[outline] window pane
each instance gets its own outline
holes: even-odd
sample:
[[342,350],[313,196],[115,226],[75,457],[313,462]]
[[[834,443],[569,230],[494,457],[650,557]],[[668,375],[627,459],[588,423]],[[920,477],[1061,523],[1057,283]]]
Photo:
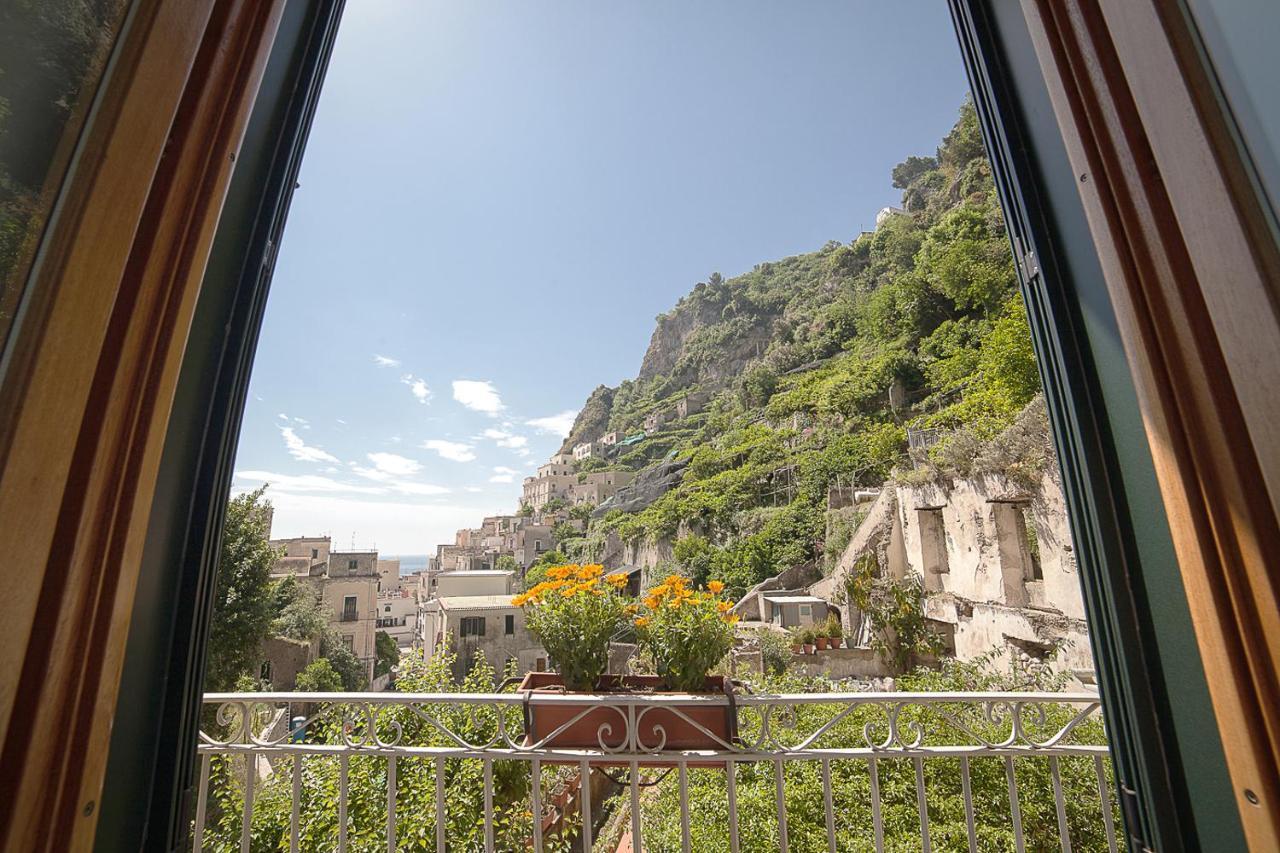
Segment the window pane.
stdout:
[[0,348],[4,347],[18,307],[33,254],[66,172],[70,156],[109,53],[117,37],[127,3],[123,0],[47,0],[34,3],[7,3],[0,6]]
[[1275,94],[1276,74],[1275,59],[1276,41],[1280,34],[1280,5],[1272,0],[1190,0],[1189,4],[1204,41],[1210,59],[1244,140],[1245,146],[1257,169],[1273,211],[1280,207],[1280,101]]

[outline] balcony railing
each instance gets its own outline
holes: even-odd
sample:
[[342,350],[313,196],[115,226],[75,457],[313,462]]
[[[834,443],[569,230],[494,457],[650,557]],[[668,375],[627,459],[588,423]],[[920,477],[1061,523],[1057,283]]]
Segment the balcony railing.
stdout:
[[[913,850],[1116,850],[1117,819],[1098,697],[1087,693],[870,693],[698,696],[696,706],[727,706],[738,722],[736,735],[725,740],[702,727],[687,701],[663,695],[603,695],[540,741],[528,741],[525,721],[540,708],[564,711],[582,698],[563,694],[461,693],[413,694],[207,694],[206,729],[201,735],[195,849],[310,849],[563,850],[793,850],[902,849],[904,832]],[[641,725],[647,714],[685,720],[707,736],[705,749],[666,751],[663,725]],[[557,743],[574,722],[599,723],[602,708],[613,722],[597,725],[595,748],[565,748]]]

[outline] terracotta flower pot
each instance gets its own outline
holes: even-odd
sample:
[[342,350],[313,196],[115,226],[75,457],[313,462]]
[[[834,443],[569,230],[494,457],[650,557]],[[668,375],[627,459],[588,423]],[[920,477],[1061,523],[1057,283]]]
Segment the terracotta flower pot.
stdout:
[[[580,702],[570,701],[542,704],[526,702],[524,706],[525,745],[552,748],[639,752],[723,749],[737,739],[737,711],[732,703],[733,682],[721,676],[707,677],[704,694],[667,692],[660,676],[602,676],[596,693],[565,692],[560,675],[553,673],[530,672],[525,675],[518,689],[526,694],[547,693],[583,698]],[[629,694],[655,694],[674,697],[687,697],[689,703],[655,707],[635,706],[634,716],[623,703]],[[730,704],[711,704],[703,701],[708,694],[730,696]],[[661,761],[645,761],[645,766],[664,766]],[[724,767],[722,762],[708,762],[708,766]],[[610,699],[618,700],[619,705],[610,705]]]
[[829,648],[828,637],[818,637],[814,639],[817,651],[823,651]]
[[793,654],[799,655],[804,653],[804,649],[803,644],[797,643],[792,646]]
[[815,648],[814,644],[806,643],[803,647],[805,655],[811,655],[815,653]]

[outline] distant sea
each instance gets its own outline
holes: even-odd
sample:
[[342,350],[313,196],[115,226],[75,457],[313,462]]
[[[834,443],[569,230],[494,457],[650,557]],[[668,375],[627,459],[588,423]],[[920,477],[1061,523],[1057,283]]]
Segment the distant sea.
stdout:
[[406,575],[427,569],[429,555],[425,554],[410,554],[408,555],[379,555],[383,559],[398,559],[400,562],[400,571],[401,575]]

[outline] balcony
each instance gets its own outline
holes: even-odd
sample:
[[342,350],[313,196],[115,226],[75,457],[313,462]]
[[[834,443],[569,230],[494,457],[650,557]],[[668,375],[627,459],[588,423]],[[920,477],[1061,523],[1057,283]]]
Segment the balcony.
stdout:
[[733,851],[792,850],[1116,850],[1118,820],[1098,697],[1087,693],[862,693],[701,696],[698,703],[733,707],[739,734],[728,742],[710,736],[707,749],[674,752],[639,740],[640,719],[660,708],[692,722],[666,695],[603,696],[591,710],[616,712],[619,726],[600,725],[596,749],[566,749],[552,743],[584,711],[539,742],[527,742],[524,723],[532,707],[578,701],[573,696],[501,693],[361,694],[210,694],[205,697],[206,728],[199,743],[199,792],[194,825],[195,849],[479,850]]

